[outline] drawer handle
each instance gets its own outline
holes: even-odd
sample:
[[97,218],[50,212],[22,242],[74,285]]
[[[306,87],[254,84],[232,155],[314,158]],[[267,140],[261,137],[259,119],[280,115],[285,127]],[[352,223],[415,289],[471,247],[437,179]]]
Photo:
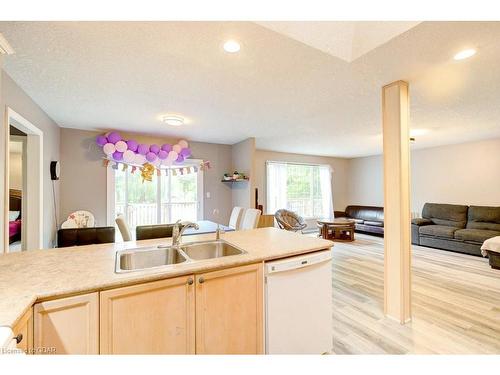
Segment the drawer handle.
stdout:
[[16,344],[18,344],[22,342],[23,338],[23,334],[21,333],[18,334],[18,335],[13,338],[16,340]]
[[187,282],[189,284],[187,285],[192,285],[194,282],[192,278],[189,278]]
[[199,283],[201,284],[205,282],[205,281],[204,277],[200,277],[199,279]]

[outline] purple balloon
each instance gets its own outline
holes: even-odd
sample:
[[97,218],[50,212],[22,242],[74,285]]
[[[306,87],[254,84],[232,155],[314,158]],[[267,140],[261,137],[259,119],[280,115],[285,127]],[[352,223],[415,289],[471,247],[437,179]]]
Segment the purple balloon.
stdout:
[[164,151],[165,150],[160,150],[158,153],[158,158],[162,160],[166,159],[168,155],[168,152]]
[[180,151],[180,155],[181,155],[185,158],[189,158],[187,157],[191,156],[191,152],[190,148],[185,148]]
[[111,143],[115,144],[122,139],[119,133],[117,132],[112,132],[107,136],[107,140]]
[[108,142],[107,138],[103,135],[99,135],[98,137],[97,135],[96,141],[97,145],[101,146],[101,147],[105,145],[107,142],[108,144]]
[[184,160],[184,158],[180,153],[175,161],[177,164],[178,162],[178,164],[183,162]]
[[123,160],[123,153],[118,151],[115,151],[112,155],[114,160],[119,161]]
[[172,145],[168,144],[163,144],[161,148],[161,150],[162,150],[168,153],[169,152],[172,150]]
[[138,146],[139,146],[137,141],[133,140],[129,140],[126,142],[129,150],[136,152],[138,148]]
[[149,151],[155,154],[158,154],[159,150],[160,152],[160,147],[158,145],[154,144],[150,146]]
[[148,152],[146,155],[146,159],[150,162],[153,162],[155,159],[156,161],[157,155],[152,152]]
[[149,147],[145,144],[141,144],[139,145],[138,146],[137,153],[138,153],[142,155],[146,155],[149,151]]

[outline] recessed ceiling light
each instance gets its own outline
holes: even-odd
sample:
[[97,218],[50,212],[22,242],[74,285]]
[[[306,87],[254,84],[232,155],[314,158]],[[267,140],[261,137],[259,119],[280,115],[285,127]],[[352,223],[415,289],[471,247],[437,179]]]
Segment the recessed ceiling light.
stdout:
[[454,59],[457,60],[462,60],[470,57],[476,54],[477,51],[474,49],[468,49],[461,51],[454,55]]
[[229,40],[225,42],[223,46],[224,50],[229,53],[235,53],[239,51],[240,49],[240,44],[237,42],[233,40]]
[[162,116],[162,121],[169,125],[174,126],[180,126],[184,124],[184,118],[183,118],[179,116],[172,115]]

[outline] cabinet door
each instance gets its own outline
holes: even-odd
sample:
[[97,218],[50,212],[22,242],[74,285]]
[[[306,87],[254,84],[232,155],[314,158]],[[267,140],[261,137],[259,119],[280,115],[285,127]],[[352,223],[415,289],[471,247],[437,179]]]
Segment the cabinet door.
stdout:
[[13,328],[13,332],[14,336],[18,341],[17,348],[23,350],[25,353],[30,354],[32,353],[33,345],[33,310],[34,309],[30,308]]
[[35,304],[34,311],[34,352],[37,354],[98,354],[98,316],[99,312],[98,307],[98,292],[88,294],[64,298]]
[[206,273],[196,277],[196,354],[260,354],[263,350],[263,297],[262,264],[255,264]]
[[100,348],[101,354],[193,354],[195,349],[194,341],[195,337],[194,324],[194,276],[184,276],[176,278],[121,288],[101,292],[100,304]]

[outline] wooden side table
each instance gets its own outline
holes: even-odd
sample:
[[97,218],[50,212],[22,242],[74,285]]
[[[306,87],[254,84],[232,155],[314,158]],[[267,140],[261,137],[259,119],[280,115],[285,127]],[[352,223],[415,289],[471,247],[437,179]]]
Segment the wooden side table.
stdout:
[[321,228],[321,236],[325,239],[342,242],[350,242],[354,241],[355,226],[355,222],[353,220],[345,219],[322,219],[317,221]]

